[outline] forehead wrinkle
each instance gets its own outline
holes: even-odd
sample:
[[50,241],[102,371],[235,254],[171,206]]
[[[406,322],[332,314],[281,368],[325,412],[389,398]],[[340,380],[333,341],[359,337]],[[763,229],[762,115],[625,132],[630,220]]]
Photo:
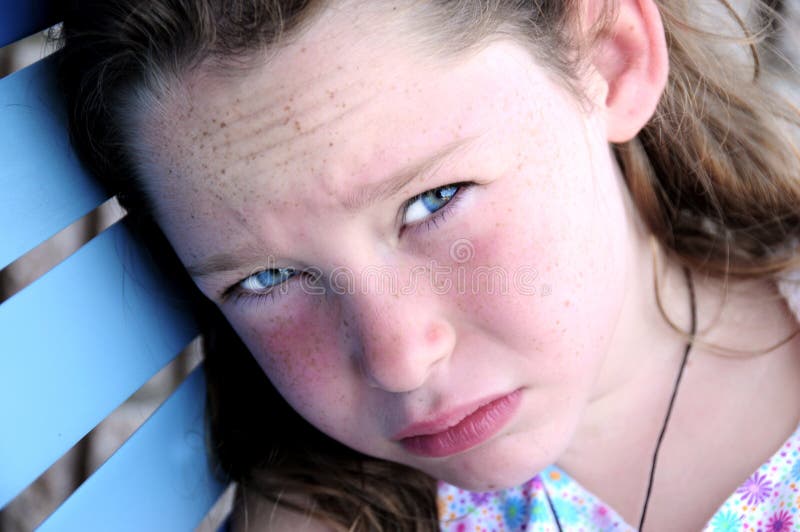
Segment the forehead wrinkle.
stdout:
[[[195,159],[194,168],[216,179],[227,172],[222,168],[233,169],[249,164],[257,158],[265,157],[269,151],[277,149],[318,132],[332,122],[340,121],[360,110],[380,94],[378,87],[358,103],[352,104],[352,95],[359,92],[348,90],[357,85],[364,85],[364,80],[358,79],[348,82],[347,72],[336,71],[336,75],[326,90],[306,92],[283,90],[280,97],[269,97],[270,84],[264,84],[254,97],[243,98],[242,85],[234,95],[225,94],[225,85],[217,84],[211,88],[211,99],[217,92],[217,101],[207,105],[202,101],[208,97],[196,88],[197,97],[191,103],[195,109],[231,108],[226,117],[221,119],[221,113],[203,112],[201,117],[195,110],[188,135],[168,135],[165,140],[177,149],[189,154],[191,159]],[[162,130],[173,130],[188,121],[165,119]],[[256,106],[242,108],[242,102],[254,102]],[[334,95],[340,93],[344,95],[334,102]],[[188,137],[191,142],[180,142],[183,137]],[[290,160],[284,157],[284,164]],[[310,97],[303,98],[308,93]]]
[[[339,108],[338,104],[333,106],[329,105],[332,97],[319,96],[314,98],[306,105],[297,105],[303,103],[302,96],[272,96],[258,97],[264,92],[269,92],[266,88],[256,93],[256,98],[228,97],[227,101],[219,103],[215,107],[225,107],[232,106],[237,114],[231,119],[226,119],[213,125],[212,146],[218,148],[224,146],[229,142],[224,138],[214,143],[213,139],[220,138],[220,134],[226,127],[228,131],[249,130],[258,133],[267,132],[277,127],[286,126],[286,130],[298,130],[299,119],[317,110],[328,107]],[[248,107],[241,109],[242,102],[256,100],[259,104],[254,108]],[[337,88],[340,91],[347,91],[355,82]],[[323,118],[323,120],[332,120],[345,113],[336,116]],[[245,120],[254,120],[254,123],[247,123],[238,127]],[[327,90],[328,94],[333,94],[337,91]],[[251,140],[248,136],[241,141]],[[341,108],[346,108],[346,104],[342,104]],[[317,95],[309,91],[309,94]],[[219,124],[225,124],[222,128]],[[303,128],[304,132],[309,128]]]
[[[267,133],[249,135],[245,132],[241,141],[237,139],[233,140],[237,146],[237,151],[246,150],[241,155],[237,155],[235,161],[226,161],[224,165],[230,172],[225,172],[229,177],[218,183],[222,185],[228,184],[233,185],[236,190],[247,180],[237,179],[241,169],[257,158],[266,157],[268,152],[276,150],[287,144],[293,143],[299,139],[313,135],[331,122],[340,121],[357,112],[372,102],[377,95],[372,95],[356,105],[352,105],[330,117],[326,117],[312,128],[301,133],[290,133],[264,145],[262,144],[268,137]],[[214,176],[220,173],[208,167],[216,160],[212,159],[206,162],[201,162],[201,167]],[[263,177],[283,177],[274,165]],[[284,167],[288,166],[289,161],[298,157],[289,157],[289,150],[284,161]],[[244,223],[240,213],[236,214],[240,222]],[[259,127],[254,125],[252,129],[258,133]],[[329,145],[320,141],[326,150]],[[259,179],[258,183],[263,183],[263,179]],[[207,149],[204,153],[209,156]]]
[[[348,106],[346,110],[341,111],[337,114],[319,120],[317,124],[312,127],[307,129],[303,129],[299,132],[290,133],[269,143],[258,148],[253,149],[245,153],[240,159],[245,160],[264,155],[265,153],[280,147],[286,144],[312,135],[331,123],[337,121],[341,120],[356,112],[361,110],[371,102],[375,97],[374,95],[355,105]],[[251,142],[256,142],[258,138],[253,138]],[[287,127],[281,129],[291,130],[292,128]]]
[[[375,175],[383,176],[384,172],[378,169],[385,165],[362,161],[359,170],[330,167],[322,156],[319,168],[311,167],[303,168],[302,172],[309,172],[316,175],[314,187],[319,191],[312,196],[318,199],[325,199],[324,205],[319,203],[318,208],[336,208],[351,212],[362,209],[378,200],[387,198],[401,189],[410,181],[416,177],[425,177],[446,161],[446,156],[468,141],[480,135],[476,134],[451,143],[440,149],[429,159],[415,162],[394,173],[371,190],[360,190],[361,184],[374,180]],[[240,175],[239,169],[247,165],[257,156],[266,157],[268,152],[313,134],[330,122],[341,121],[374,102],[382,93],[376,91],[364,98],[361,102],[322,120],[311,129],[300,134],[291,134],[267,144],[253,148],[241,155],[237,155],[237,160],[231,167],[233,176]],[[290,148],[284,153],[281,165],[286,171],[280,172],[275,171],[276,166],[260,169],[263,173],[253,184],[272,181],[276,187],[278,182],[285,184],[289,174],[290,162],[300,160],[304,166],[309,166],[302,161],[308,153],[327,150],[321,138],[316,147],[310,143],[303,147],[303,153]],[[247,145],[268,140],[266,135],[245,136]],[[347,176],[356,177],[351,188],[347,183]],[[353,149],[352,144],[345,139],[345,149]],[[366,147],[362,146],[353,152],[363,154]],[[243,142],[238,142],[237,147],[241,150]],[[375,172],[368,171],[367,168],[376,168]],[[352,193],[344,187],[357,190]],[[355,159],[347,157],[355,165]],[[278,178],[276,182],[269,177]],[[343,129],[340,123],[337,129]],[[378,153],[372,157],[381,157]],[[269,194],[274,200],[275,194]]]

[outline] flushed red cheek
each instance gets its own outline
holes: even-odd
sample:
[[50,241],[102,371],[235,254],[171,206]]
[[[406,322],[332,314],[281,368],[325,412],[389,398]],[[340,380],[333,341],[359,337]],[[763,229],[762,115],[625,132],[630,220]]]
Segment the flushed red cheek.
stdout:
[[[514,351],[525,354],[527,361],[538,375],[562,377],[566,381],[586,374],[586,362],[596,351],[591,342],[592,312],[577,307],[573,301],[592,301],[592,294],[586,293],[580,282],[581,261],[577,259],[570,263],[559,264],[558,259],[566,255],[555,250],[558,243],[549,235],[537,235],[535,231],[515,233],[514,239],[495,238],[492,242],[482,238],[475,240],[475,267],[470,273],[475,276],[482,265],[503,265],[501,275],[494,279],[486,279],[478,296],[464,296],[461,303],[467,308],[471,319],[477,319],[485,331],[501,341]],[[500,286],[502,280],[508,280],[508,286]]]
[[338,343],[335,329],[323,313],[309,304],[303,308],[282,315],[271,311],[257,320],[249,320],[240,333],[251,352],[275,386],[293,404],[311,402],[315,393],[333,385],[346,369],[345,358],[335,347]]
[[[519,207],[507,201],[506,216],[493,218],[490,222],[477,221],[472,224],[469,239],[471,255],[469,260],[453,265],[466,286],[457,291],[456,303],[464,318],[513,350],[526,353],[537,363],[553,364],[553,347],[563,338],[562,309],[557,308],[554,287],[560,283],[553,275],[551,246],[547,244],[546,236],[538,233],[535,220],[522,221],[513,218]],[[499,235],[492,229],[496,220],[501,220],[516,228],[512,234]]]

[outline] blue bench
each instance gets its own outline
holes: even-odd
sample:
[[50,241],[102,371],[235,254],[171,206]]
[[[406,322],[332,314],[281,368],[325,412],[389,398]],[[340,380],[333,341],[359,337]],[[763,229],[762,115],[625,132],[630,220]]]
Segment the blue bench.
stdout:
[[[0,303],[0,509],[12,501],[90,431],[179,354],[199,334],[182,298],[162,279],[146,253],[126,229],[123,219],[94,237],[34,281]],[[194,530],[226,487],[212,475],[207,456],[204,416],[205,390],[200,366],[170,395],[134,434],[42,523],[41,530]],[[109,200],[106,194],[86,173],[69,146],[65,115],[55,89],[53,59],[46,59],[0,80],[0,271]],[[0,0],[0,47],[42,29],[58,20],[42,0]]]

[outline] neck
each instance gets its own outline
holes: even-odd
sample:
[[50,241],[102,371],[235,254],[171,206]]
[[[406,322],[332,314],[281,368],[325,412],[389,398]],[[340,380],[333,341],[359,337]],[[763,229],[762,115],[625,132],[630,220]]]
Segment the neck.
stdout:
[[[686,338],[667,324],[658,309],[654,288],[653,260],[648,248],[633,265],[631,279],[645,279],[638,285],[630,287],[619,323],[593,395],[568,449],[557,463],[587,488],[613,507],[629,523],[638,523],[647,490],[654,449],[660,433],[686,346]],[[755,350],[770,345],[790,334],[796,323],[770,283],[765,281],[725,284],[700,274],[695,275],[699,341],[743,349]],[[680,266],[662,256],[657,257],[660,268],[657,274],[663,308],[672,322],[685,331],[689,331],[691,311],[686,283]],[[690,380],[680,388],[679,397],[686,395],[702,402],[702,385]],[[700,368],[706,358],[720,356],[695,345],[689,364],[696,360]],[[681,409],[679,399],[675,414],[679,426],[693,423],[691,409]],[[796,425],[796,417],[773,431],[778,441]],[[659,457],[659,469],[682,462],[669,456],[663,461]],[[788,374],[796,386],[800,372],[793,370],[783,374],[775,372],[774,379]],[[674,438],[680,437],[680,432],[669,428],[665,439]],[[725,393],[734,393],[747,387],[727,386]]]

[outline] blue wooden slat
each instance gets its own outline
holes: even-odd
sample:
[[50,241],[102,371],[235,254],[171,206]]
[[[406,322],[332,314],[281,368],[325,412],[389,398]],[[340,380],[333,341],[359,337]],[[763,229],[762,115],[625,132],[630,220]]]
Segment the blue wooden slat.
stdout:
[[59,3],[48,0],[0,0],[0,47],[4,46],[22,38],[52,26],[59,20],[57,9]]
[[161,278],[154,275],[151,264],[131,240],[123,224],[116,224],[35,282],[0,305],[0,508],[32,481],[100,421],[166,364],[197,334],[196,326],[180,308],[179,301]]
[[64,112],[56,94],[52,59],[45,59],[0,81],[0,192],[0,269],[102,203],[108,196],[86,174],[70,148]]
[[82,531],[87,532],[112,530],[118,532],[131,531],[176,532],[193,530],[224,490],[224,486],[213,479],[209,469],[206,455],[203,417],[204,386],[201,368],[194,371],[181,386],[137,432],[46,521],[39,530],[43,532]]

